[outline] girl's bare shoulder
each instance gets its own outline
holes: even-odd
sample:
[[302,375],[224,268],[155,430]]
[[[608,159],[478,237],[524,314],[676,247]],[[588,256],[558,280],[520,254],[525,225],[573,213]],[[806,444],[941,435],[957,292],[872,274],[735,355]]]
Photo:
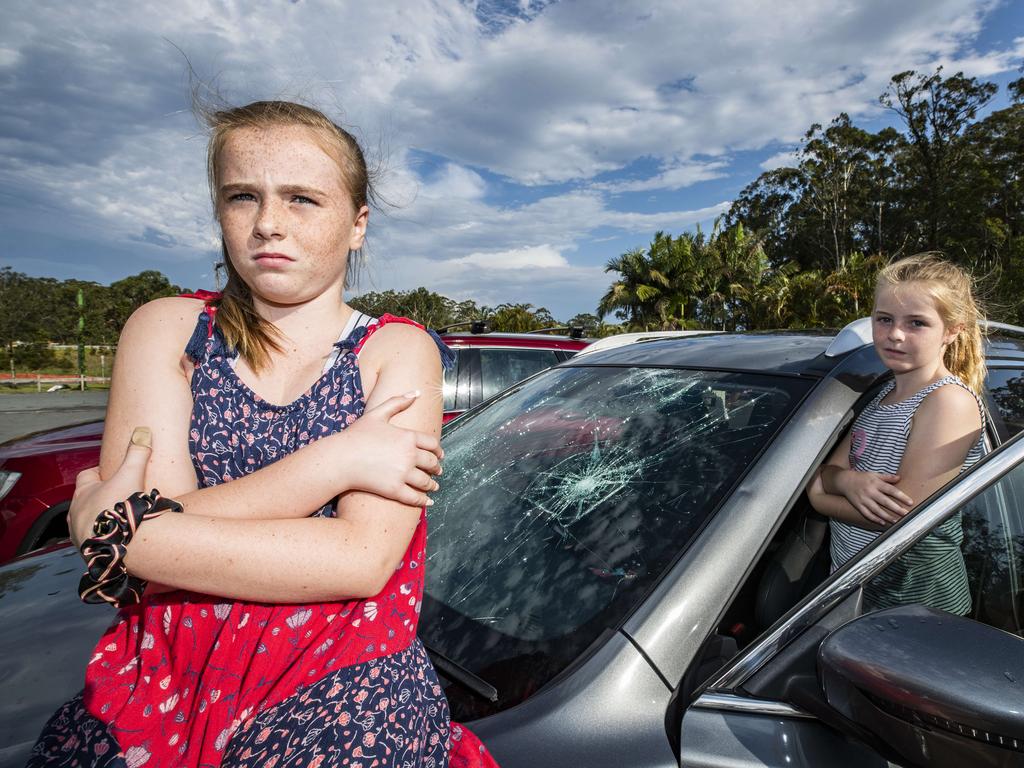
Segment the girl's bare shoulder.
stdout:
[[405,323],[393,322],[382,326],[366,341],[362,355],[381,362],[388,360],[404,359],[419,362],[427,358],[439,358],[438,349],[432,337],[425,331],[417,326]]
[[167,353],[177,357],[182,355],[204,306],[204,301],[196,299],[181,297],[166,297],[150,301],[138,308],[129,318],[122,331],[118,349],[146,349],[156,353]]
[[974,394],[964,386],[951,382],[937,388],[927,395],[922,402],[915,417],[915,422],[923,419],[939,421],[950,424],[975,425],[980,424],[980,415],[978,401]]
[[164,297],[147,302],[134,311],[125,325],[125,330],[134,330],[159,333],[171,332],[187,326],[190,333],[197,321],[199,313],[203,310],[204,302],[198,299],[183,297]]

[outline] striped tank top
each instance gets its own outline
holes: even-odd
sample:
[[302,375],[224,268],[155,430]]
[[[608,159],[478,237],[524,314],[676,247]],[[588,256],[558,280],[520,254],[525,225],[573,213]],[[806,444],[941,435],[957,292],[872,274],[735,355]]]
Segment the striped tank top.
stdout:
[[[939,526],[865,586],[865,607],[875,609],[911,603],[919,603],[960,615],[970,612],[971,602],[966,570],[961,550],[963,535],[961,516],[958,512]],[[880,402],[895,388],[895,382],[890,382],[857,417],[852,425],[849,460],[852,470],[898,475],[907,445],[914,415],[926,396],[940,387],[951,384],[963,387],[974,395],[984,422],[983,405],[976,395],[957,376],[949,375],[938,380],[903,401],[886,405]],[[879,536],[881,532],[862,529],[835,519],[830,519],[832,571],[836,570]],[[986,451],[983,432],[966,455],[961,472],[981,459]]]

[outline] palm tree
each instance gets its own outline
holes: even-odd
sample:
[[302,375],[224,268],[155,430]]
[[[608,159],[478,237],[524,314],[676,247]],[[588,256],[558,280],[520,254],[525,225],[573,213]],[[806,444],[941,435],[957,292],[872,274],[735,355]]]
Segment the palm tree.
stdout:
[[652,274],[651,264],[645,251],[640,248],[634,248],[608,261],[605,267],[605,272],[618,272],[620,276],[602,297],[597,308],[597,315],[602,318],[613,311],[631,327],[647,330],[651,324],[655,313],[654,306],[666,286],[664,276],[656,272]]

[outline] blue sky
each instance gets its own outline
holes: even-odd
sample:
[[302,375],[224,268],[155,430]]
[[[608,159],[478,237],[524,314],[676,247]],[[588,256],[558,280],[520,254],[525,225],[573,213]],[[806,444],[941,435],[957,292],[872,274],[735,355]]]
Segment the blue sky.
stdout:
[[372,216],[368,264],[357,291],[427,287],[446,295],[492,305],[508,301],[545,306],[561,319],[592,310],[613,277],[602,270],[608,258],[648,242],[657,229],[675,233],[710,224],[740,190],[765,169],[785,163],[808,127],[846,111],[861,125],[875,129],[892,121],[876,100],[893,74],[906,69],[930,71],[937,65],[1002,84],[1016,78],[1024,57],[1024,3],[992,0],[786,0],[509,2],[505,1],[249,2],[210,0],[57,3],[8,0],[0,36],[0,263],[33,275],[109,281],[154,268],[186,287],[212,287],[218,240],[205,187],[204,136],[190,113],[187,56],[198,76],[236,104],[260,98],[296,98],[315,104],[353,129],[383,166],[382,191],[394,205]]

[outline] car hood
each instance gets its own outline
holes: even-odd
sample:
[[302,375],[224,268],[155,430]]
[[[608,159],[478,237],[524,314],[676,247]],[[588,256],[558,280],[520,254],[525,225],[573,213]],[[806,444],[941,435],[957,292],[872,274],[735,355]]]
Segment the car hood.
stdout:
[[0,766],[25,764],[28,752],[46,721],[60,705],[83,688],[85,667],[98,640],[115,615],[114,610],[106,605],[86,605],[78,599],[77,585],[84,566],[77,550],[69,545],[43,553],[24,557],[0,567]]
[[72,426],[32,433],[0,444],[0,459],[18,456],[28,456],[44,453],[59,452],[71,448],[84,447],[90,445],[99,445],[103,435],[104,421],[98,420]]

